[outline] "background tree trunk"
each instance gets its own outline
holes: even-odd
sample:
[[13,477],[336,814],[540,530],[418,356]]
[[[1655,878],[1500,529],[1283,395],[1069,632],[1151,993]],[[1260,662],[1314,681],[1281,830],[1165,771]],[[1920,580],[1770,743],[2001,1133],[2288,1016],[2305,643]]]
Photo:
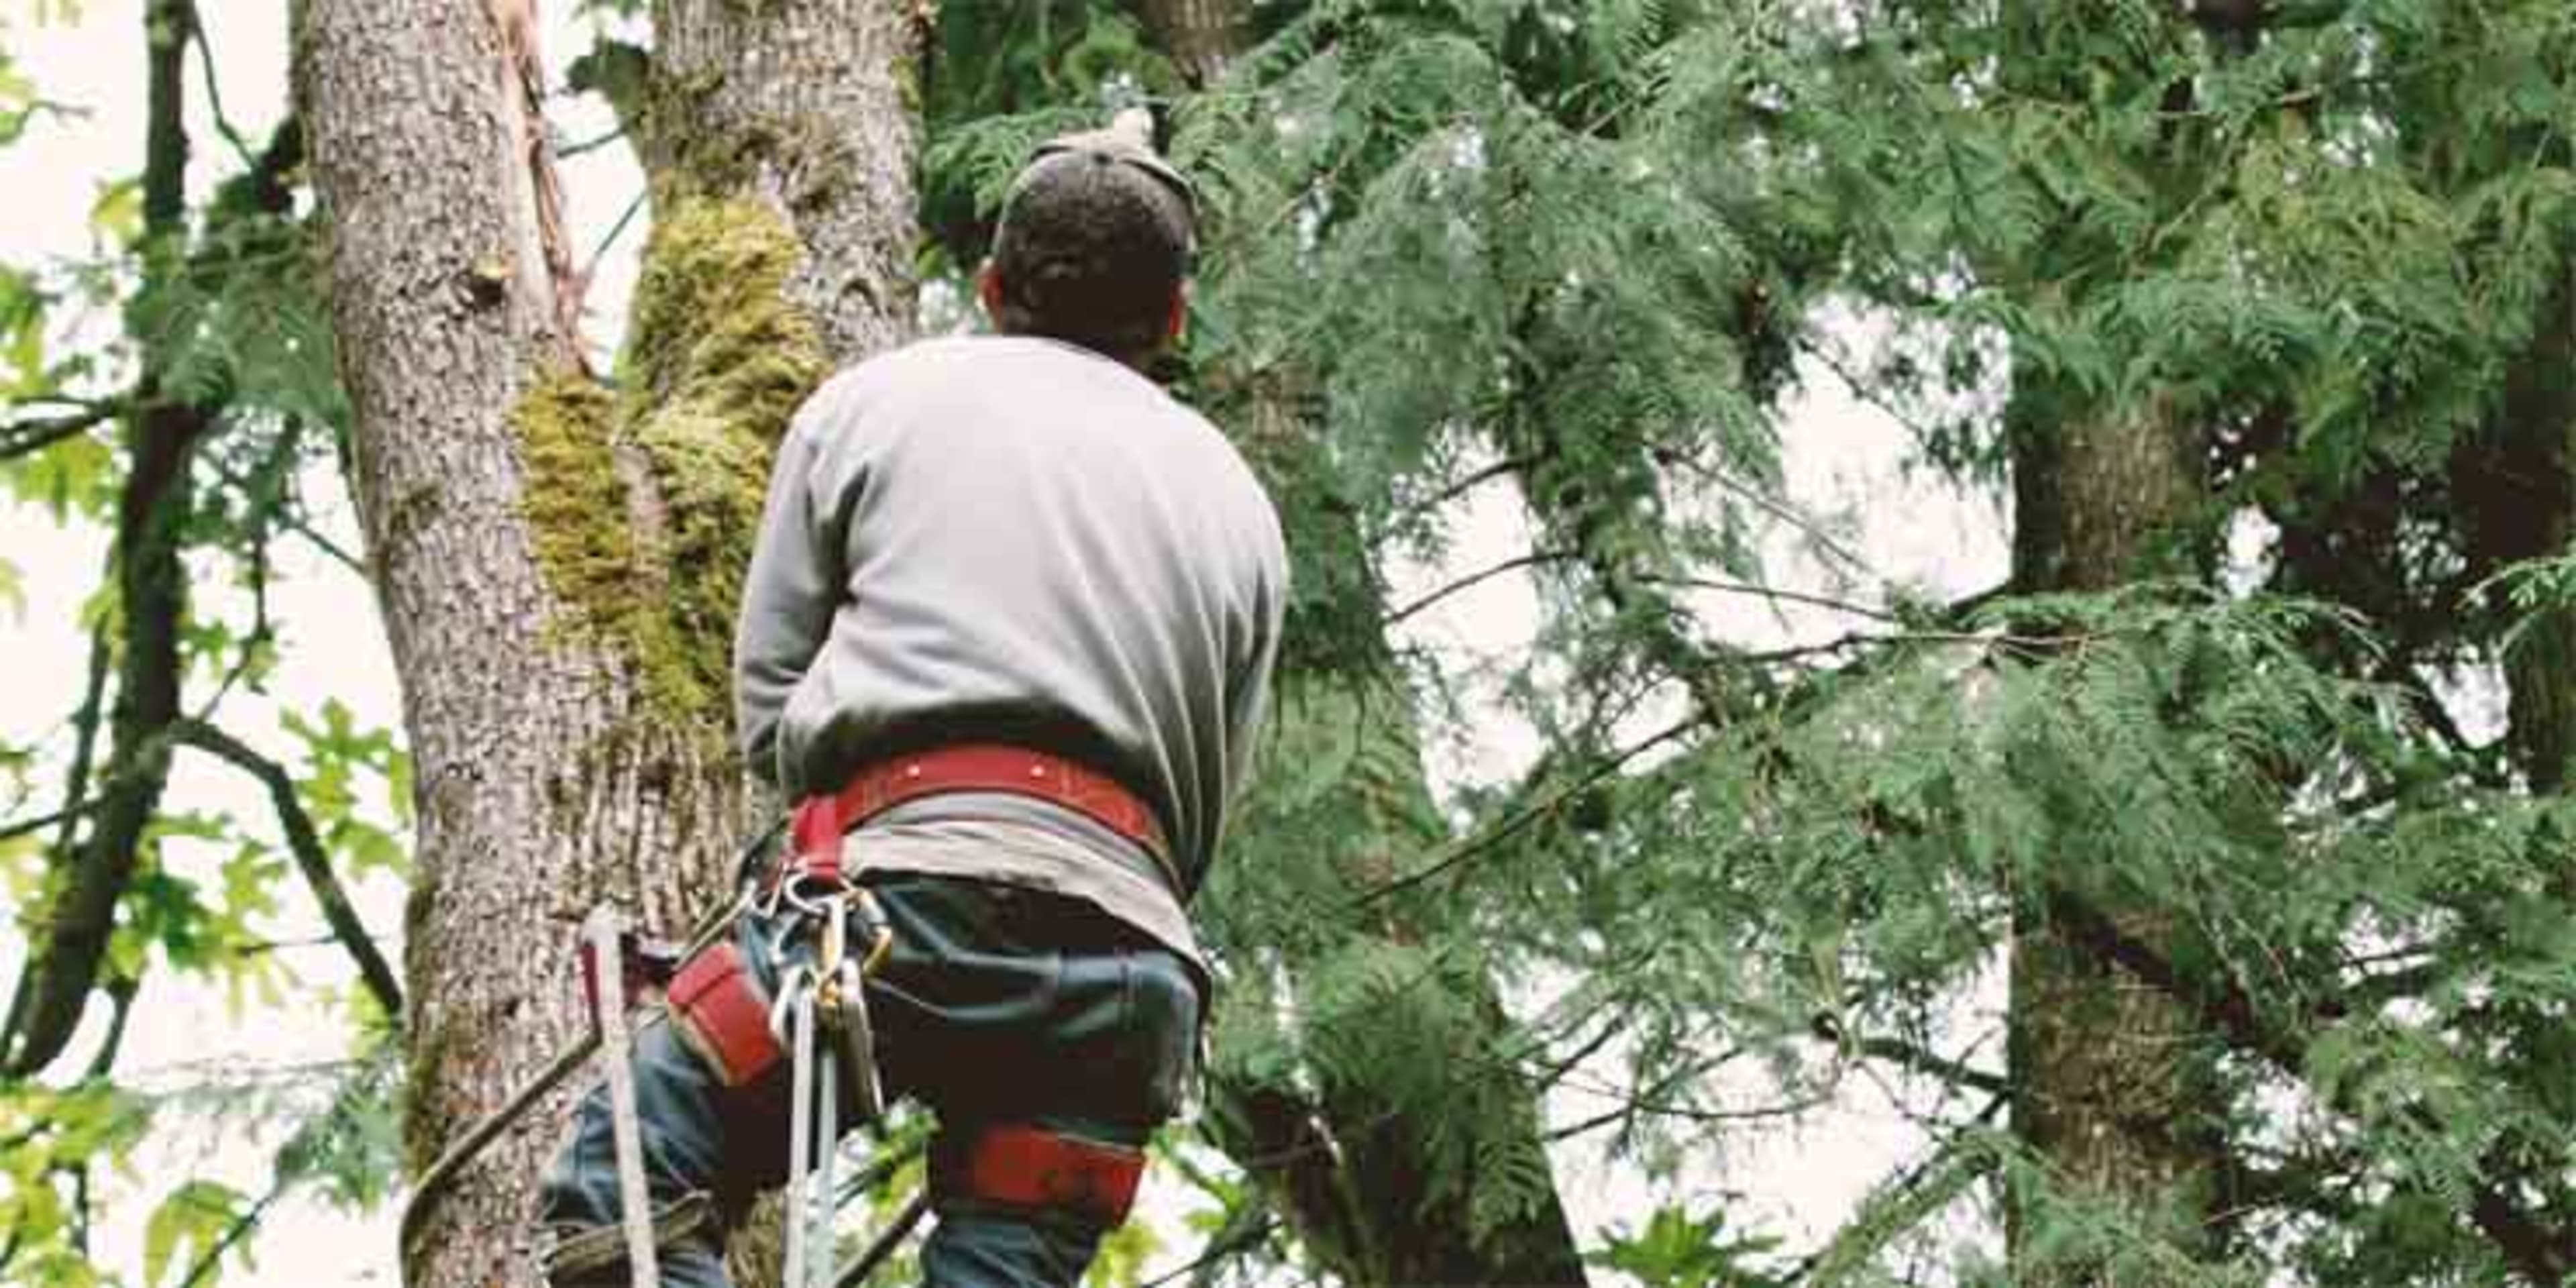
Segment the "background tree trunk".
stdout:
[[[2026,920],[2013,940],[2009,1042],[2014,1129],[2050,1170],[2050,1184],[2074,1198],[2108,1202],[2178,1248],[2207,1247],[2223,1140],[2205,1038],[2188,1005],[2046,923]],[[2043,379],[2017,386],[2010,428],[2015,491],[2014,588],[2023,593],[2108,590],[2141,577],[2188,571],[2177,546],[2205,491],[2197,432],[2162,402],[2123,416],[2051,396]],[[2127,906],[2086,878],[2086,855],[2072,849],[2057,856],[2053,882],[2106,915],[2124,935],[2162,951],[2172,940],[2164,915]],[[2015,1203],[2015,1282],[2070,1285],[2107,1283],[2097,1265],[2026,1262]]]
[[165,387],[174,339],[149,320],[166,313],[172,280],[188,268],[186,58],[197,27],[192,0],[156,0],[145,7],[147,100],[141,243],[145,280],[128,327],[142,356],[127,439],[131,462],[120,494],[111,564],[121,641],[114,651],[114,701],[107,713],[109,752],[101,777],[98,815],[76,845],[66,827],[44,928],[16,985],[5,1025],[0,1025],[0,1077],[32,1076],[64,1053],[104,973],[110,988],[131,992],[138,980],[117,978],[106,957],[119,906],[145,861],[146,839],[170,773],[170,725],[180,717],[184,671],[180,640],[188,619],[187,572],[181,557],[196,505],[191,466],[214,412]]
[[[329,217],[335,320],[356,415],[355,483],[417,766],[417,872],[406,941],[413,1006],[406,1147],[415,1170],[582,1029],[569,949],[577,920],[598,900],[615,900],[662,933],[679,933],[717,900],[748,811],[730,735],[727,675],[731,613],[773,446],[794,406],[830,366],[898,336],[909,325],[913,123],[903,90],[917,35],[893,6],[856,0],[740,5],[670,0],[654,10],[664,49],[645,61],[641,150],[653,171],[656,219],[614,394],[579,371],[565,320],[578,314],[540,103],[535,14],[523,3],[460,7],[426,0],[310,0],[298,21],[301,85],[315,129],[315,178]],[[403,1251],[409,1285],[528,1284],[530,1196],[566,1108],[561,1096],[464,1174]]]

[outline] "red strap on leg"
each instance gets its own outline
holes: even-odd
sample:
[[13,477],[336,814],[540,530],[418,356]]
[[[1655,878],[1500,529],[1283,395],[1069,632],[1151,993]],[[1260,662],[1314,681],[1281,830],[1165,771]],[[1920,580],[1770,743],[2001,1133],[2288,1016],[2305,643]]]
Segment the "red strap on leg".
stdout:
[[737,1088],[753,1082],[785,1056],[768,1023],[768,1001],[733,943],[720,943],[690,959],[672,980],[666,998],[683,1034],[716,1069],[724,1086]]
[[931,1187],[940,1196],[968,1198],[1022,1208],[1067,1209],[1090,1215],[1113,1227],[1126,1221],[1145,1166],[1142,1150],[1072,1137],[1028,1124],[987,1127],[962,1147],[934,1150]]

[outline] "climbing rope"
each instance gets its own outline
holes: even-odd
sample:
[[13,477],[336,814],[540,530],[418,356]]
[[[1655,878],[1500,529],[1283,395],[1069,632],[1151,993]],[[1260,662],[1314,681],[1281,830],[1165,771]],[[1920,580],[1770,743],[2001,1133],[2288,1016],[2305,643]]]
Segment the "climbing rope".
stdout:
[[[674,960],[685,962],[716,945],[743,914],[759,909],[778,923],[772,960],[783,960],[788,940],[816,935],[816,960],[787,969],[768,1017],[772,1035],[793,1053],[785,1288],[859,1288],[919,1224],[929,1204],[918,1194],[857,1259],[834,1275],[831,1264],[835,1156],[841,1133],[839,1090],[845,1070],[855,1096],[850,1126],[872,1124],[885,1110],[863,986],[892,950],[892,928],[871,892],[842,883],[836,871],[784,873],[763,897],[758,859],[790,822],[785,817],[744,846],[736,862],[737,895],[698,924]],[[658,1288],[657,1243],[703,1218],[702,1204],[666,1215],[658,1231],[645,1184],[631,1062],[634,1041],[672,1015],[660,1002],[629,1020],[626,991],[627,934],[615,910],[602,906],[583,923],[594,1024],[493,1112],[473,1124],[423,1172],[399,1219],[399,1245],[407,1255],[423,1219],[451,1189],[458,1174],[594,1054],[604,1049],[621,1204],[624,1253],[638,1288]],[[866,948],[858,957],[849,952],[854,919]],[[817,1050],[820,1032],[831,1037]]]

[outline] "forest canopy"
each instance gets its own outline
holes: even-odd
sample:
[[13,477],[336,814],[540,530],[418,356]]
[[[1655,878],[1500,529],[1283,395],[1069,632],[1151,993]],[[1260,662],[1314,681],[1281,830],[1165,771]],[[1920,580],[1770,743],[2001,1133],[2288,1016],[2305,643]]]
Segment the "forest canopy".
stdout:
[[[279,1202],[314,1198],[384,1218],[477,1105],[536,1067],[569,1027],[570,910],[606,898],[676,932],[765,814],[730,757],[721,653],[768,455],[796,402],[831,368],[912,336],[961,329],[1003,190],[1038,140],[1141,104],[1203,203],[1189,334],[1158,375],[1234,439],[1283,510],[1295,575],[1278,699],[1253,790],[1197,912],[1222,976],[1202,1113],[1159,1151],[1180,1212],[1122,1234],[1100,1282],[2560,1285],[2576,1264],[2576,10],[2558,0],[1786,0],[1038,0],[1014,5],[675,0],[469,6],[300,0],[252,116],[225,112],[232,12],[189,0],[0,6],[0,158],[80,119],[33,50],[67,24],[115,24],[142,134],[57,184],[95,187],[87,245],[0,249],[0,605],[68,584],[78,684],[12,694],[0,735],[0,870],[14,910],[0,1053],[0,1284],[211,1284],[295,1254],[258,1233]],[[1893,425],[1909,470],[2004,517],[2010,566],[1967,585],[1893,576],[1878,551],[1947,537],[1893,484],[1844,508],[1792,486],[1829,399]],[[133,1031],[228,989],[251,1026],[323,1014],[345,1055],[272,1079],[144,1079],[121,1058]],[[1729,1160],[1782,1126],[1826,1130],[1864,1096],[1906,1121],[1905,1157],[1843,1209],[1784,1222]],[[387,728],[291,681],[310,638],[286,586],[329,580],[382,616],[404,712]],[[180,1141],[230,1136],[273,1156],[260,1186],[137,1173]],[[407,1284],[480,1282],[501,1240],[447,1237],[404,1248]],[[90,533],[98,568],[31,566],[17,533]],[[1576,1164],[1638,1182],[1616,1213],[1570,1190]],[[526,1183],[493,1166],[462,1202],[512,1212]],[[864,1210],[891,1212],[919,1172],[884,1168]],[[603,200],[575,164],[597,155],[635,177]],[[425,150],[407,175],[369,149],[396,137]]]

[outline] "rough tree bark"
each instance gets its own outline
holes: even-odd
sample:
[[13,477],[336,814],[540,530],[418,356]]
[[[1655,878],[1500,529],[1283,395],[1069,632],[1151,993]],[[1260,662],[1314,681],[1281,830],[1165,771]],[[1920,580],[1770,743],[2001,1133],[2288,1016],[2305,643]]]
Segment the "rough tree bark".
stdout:
[[[630,126],[651,169],[655,220],[614,391],[582,372],[569,324],[579,305],[551,166],[530,0],[304,0],[296,19],[300,86],[314,131],[314,175],[331,227],[330,271],[344,373],[356,412],[354,481],[417,768],[417,873],[405,944],[412,1005],[407,1151],[415,1169],[576,1035],[583,1024],[569,967],[575,923],[596,900],[617,900],[649,926],[676,934],[712,905],[750,810],[731,745],[725,679],[731,616],[773,445],[794,406],[835,362],[857,358],[908,327],[914,125],[906,88],[920,35],[911,15],[886,0],[664,0],[653,7],[659,51],[627,51]],[[533,1284],[527,1228],[533,1184],[564,1119],[561,1095],[464,1173],[403,1249],[408,1285]]]
[[[2023,924],[2011,951],[2010,1052],[2013,1128],[2049,1166],[2054,1184],[2079,1196],[2109,1201],[2184,1249],[2204,1246],[2223,1144],[2213,1115],[2212,1069],[2202,1031],[2186,1004],[2046,924]],[[2106,590],[2140,577],[2185,570],[2176,541],[2206,492],[2197,432],[2160,402],[2124,415],[2051,396],[2044,379],[2034,376],[2017,385],[2010,420],[2016,507],[2014,587],[2021,592]],[[2160,950],[2171,941],[2168,927],[2156,912],[2097,903],[2122,934]],[[2017,1263],[2016,1282],[2042,1285],[2103,1283],[2099,1266]],[[2071,851],[2060,857],[2058,880],[2090,904],[2101,894],[2080,877],[2086,857]],[[2014,1220],[2017,1262],[2020,1250],[2019,1205]]]
[[[1502,1219],[1479,1219],[1467,1190],[1432,1188],[1442,1170],[1430,1125],[1392,1112],[1382,1091],[1320,1073],[1312,1097],[1275,1085],[1214,1087],[1216,1137],[1263,1188],[1319,1261],[1353,1284],[1578,1284],[1586,1282],[1579,1249],[1551,1178],[1538,1200]],[[1373,646],[1289,659],[1280,678],[1270,755],[1348,766],[1326,805],[1339,822],[1328,830],[1342,848],[1334,860],[1354,891],[1387,885],[1406,854],[1428,851],[1440,842],[1411,702],[1379,627]],[[1290,383],[1275,378],[1248,385],[1236,373],[1210,372],[1205,383],[1226,395],[1226,427],[1286,511],[1290,531],[1315,539],[1297,554],[1299,578],[1333,586],[1335,619],[1375,624],[1385,609],[1361,536],[1346,514],[1296,514],[1332,504],[1320,480],[1323,446]],[[1507,1063],[1492,1068],[1474,1055],[1512,1047],[1513,1025],[1488,981],[1460,981],[1477,1021],[1476,1050],[1438,1053],[1461,1070],[1451,1132],[1472,1121],[1494,1136],[1473,1148],[1479,1160],[1520,1158],[1547,1175],[1536,1084]],[[1245,0],[1143,0],[1136,8],[1153,38],[1197,88],[1205,88],[1247,45],[1251,20]],[[1367,932],[1388,951],[1407,952],[1420,937],[1392,904]],[[1256,787],[1243,824],[1299,810]],[[1356,1025],[1400,1026],[1401,1015],[1371,1013]],[[1323,1034],[1313,1040],[1369,1042],[1372,1036]],[[1291,996],[1301,985],[1293,978],[1272,982]]]

